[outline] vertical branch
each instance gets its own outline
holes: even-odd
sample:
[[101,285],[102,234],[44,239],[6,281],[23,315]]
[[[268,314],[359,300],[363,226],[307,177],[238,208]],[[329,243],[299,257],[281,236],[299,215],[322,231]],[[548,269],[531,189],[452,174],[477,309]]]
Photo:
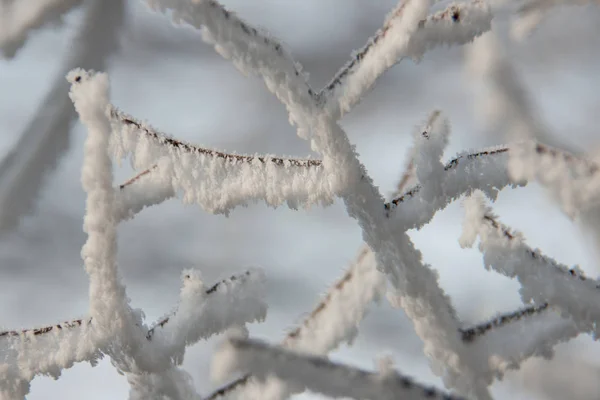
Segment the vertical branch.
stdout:
[[90,279],[90,314],[95,323],[99,340],[114,337],[127,341],[132,339],[134,326],[140,322],[134,320],[125,291],[117,270],[116,259],[117,246],[116,239],[116,231],[117,223],[114,210],[115,192],[112,185],[113,175],[109,151],[110,123],[107,117],[109,84],[107,74],[91,73],[78,69],[70,72],[67,78],[72,85],[69,94],[82,121],[88,129],[82,171],[82,185],[87,194],[86,205],[86,214],[84,220],[84,231],[89,235],[81,253],[85,267]]

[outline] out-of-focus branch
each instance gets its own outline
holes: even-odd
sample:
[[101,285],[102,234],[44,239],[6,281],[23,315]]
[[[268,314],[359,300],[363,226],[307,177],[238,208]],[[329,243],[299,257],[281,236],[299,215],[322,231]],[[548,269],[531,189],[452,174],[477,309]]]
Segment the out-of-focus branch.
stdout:
[[461,329],[461,335],[464,342],[473,342],[493,329],[498,328],[530,316],[546,312],[549,306],[546,302],[539,306],[532,306],[517,310],[513,312],[500,315],[490,320],[468,328]]
[[292,384],[333,397],[347,397],[357,399],[389,400],[398,398],[415,399],[438,399],[457,400],[461,398],[416,383],[409,378],[390,370],[373,373],[347,366],[331,362],[324,358],[294,352],[253,340],[232,338],[222,345],[213,362],[214,375],[218,378],[222,378],[234,372],[249,372],[264,379],[270,376],[275,376]]
[[[0,163],[0,234],[8,231],[17,226],[23,216],[31,212],[42,188],[46,177],[56,166],[69,147],[70,126],[77,116],[68,95],[69,86],[64,77],[68,71],[76,67],[92,68],[103,71],[110,56],[117,48],[120,30],[123,25],[125,17],[125,0],[88,0],[84,2],[85,15],[81,24],[81,29],[71,45],[72,49],[59,75],[46,96],[41,102],[32,119],[26,127],[14,148],[10,150]],[[60,5],[74,4],[79,2],[70,1],[40,0],[40,9],[49,4]],[[31,12],[39,9],[29,1],[21,0],[13,2],[13,7],[32,7]],[[4,27],[0,21],[0,33]]]
[[351,110],[372,87],[384,72],[405,58],[410,57],[418,60],[428,50],[445,45],[461,45],[469,42],[484,32],[490,29],[492,16],[486,3],[480,0],[451,5],[445,9],[417,22],[415,26],[403,27],[404,9],[406,2],[402,2],[388,15],[384,24],[360,51],[355,53],[350,61],[340,69],[327,85],[319,93],[320,100],[334,118],[338,119]]
[[[147,136],[152,139],[159,141],[162,145],[175,148],[189,153],[201,155],[211,158],[220,159],[232,164],[241,163],[253,163],[257,161],[261,163],[270,163],[280,167],[294,167],[305,168],[318,167],[322,166],[322,161],[317,159],[302,159],[244,155],[234,154],[201,147],[175,139],[164,134],[160,133],[151,127],[141,122],[113,107],[110,112],[111,117],[114,122],[129,126],[136,127],[136,132]],[[143,171],[140,175],[147,173],[147,171]],[[121,186],[128,185],[126,183]]]
[[33,30],[41,27],[50,22],[60,19],[62,15],[81,4],[83,0],[19,0],[5,4],[0,1],[0,49],[5,57],[12,58],[16,53],[25,43],[29,33]]

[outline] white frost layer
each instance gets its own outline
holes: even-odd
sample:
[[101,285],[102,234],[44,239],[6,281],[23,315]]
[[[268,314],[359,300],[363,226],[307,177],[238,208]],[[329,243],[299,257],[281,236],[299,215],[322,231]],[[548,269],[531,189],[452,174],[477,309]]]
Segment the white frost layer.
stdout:
[[290,115],[290,122],[294,124],[307,115],[297,112],[314,105],[314,94],[307,82],[307,78],[302,71],[302,67],[294,61],[291,55],[275,38],[243,21],[232,12],[227,10],[218,2],[214,0],[198,0],[190,2],[189,0],[145,0],[152,9],[171,15],[174,22],[178,24],[187,24],[201,31],[203,35],[203,40],[212,45],[219,54],[230,61],[244,74],[256,74],[263,78],[267,87],[287,108]]
[[407,229],[421,228],[431,220],[436,212],[443,209],[452,202],[466,194],[470,194],[474,190],[481,190],[491,199],[495,199],[500,190],[508,186],[516,186],[510,177],[507,169],[509,148],[504,146],[482,149],[478,151],[461,153],[444,166],[444,172],[439,193],[426,199],[421,193],[423,185],[415,187],[390,203],[390,214],[395,223]]
[[577,336],[580,332],[571,318],[564,318],[549,307],[543,311],[529,315],[494,328],[477,338],[469,347],[480,361],[482,369],[488,369],[489,373],[501,379],[506,371],[510,369],[519,369],[522,363],[531,357],[540,357],[551,358],[554,346],[567,341]]
[[[88,234],[88,238],[80,253],[89,276],[90,314],[94,324],[93,336],[100,348],[110,340],[112,348],[123,349],[123,359],[137,355],[137,351],[144,345],[143,340],[141,315],[131,309],[124,285],[121,281],[116,262],[116,254],[117,250],[114,190],[112,186],[112,164],[109,154],[110,124],[107,114],[109,110],[109,89],[108,76],[103,73],[86,72],[80,68],[70,72],[67,78],[72,85],[69,93],[82,122],[86,126],[88,133],[85,144],[82,171],[82,185],[87,195],[84,222],[84,231]],[[113,360],[116,355],[111,353]]]
[[171,190],[182,194],[184,202],[198,204],[211,213],[227,213],[236,206],[246,205],[259,199],[274,207],[286,203],[292,208],[307,207],[315,204],[326,205],[332,204],[335,194],[331,182],[331,177],[317,160],[290,160],[284,159],[282,163],[276,162],[275,157],[267,156],[239,157],[234,156],[228,157],[218,156],[216,151],[208,150],[197,151],[193,146],[177,141],[178,145],[173,145],[174,140],[166,136],[155,136],[148,134],[144,127],[124,123],[116,118],[112,119],[115,136],[112,140],[113,153],[119,159],[131,154],[133,166],[137,170],[151,169],[156,162],[159,166],[150,174],[149,179],[159,180],[160,184],[155,183],[157,191],[151,190],[160,197],[151,194],[149,198],[142,190],[125,190],[129,207],[137,210],[145,204],[152,203]]
[[465,201],[466,216],[463,233],[460,242],[463,247],[472,246],[478,235],[480,239],[479,249],[483,253],[485,266],[509,277],[518,279],[522,287],[520,291],[524,304],[532,301],[537,305],[548,303],[559,310],[565,316],[569,316],[580,332],[592,332],[595,336],[600,332],[597,327],[600,317],[598,302],[600,295],[600,284],[597,280],[585,278],[578,268],[570,268],[557,262],[551,258],[543,255],[537,250],[530,249],[525,243],[521,234],[511,231],[506,227],[498,223],[490,208],[486,206],[480,193],[477,193]]
[[[354,54],[352,58],[318,94],[324,99],[326,111],[337,120],[350,111],[373,86],[378,78],[387,70],[404,58],[408,57],[418,60],[428,51],[440,46],[463,45],[490,29],[492,16],[487,3],[479,0],[452,4],[445,9],[425,18],[421,8],[417,9],[422,19],[415,21],[416,14],[404,14],[402,1],[388,17],[386,25],[373,36],[363,48]],[[405,22],[410,21],[409,25],[401,27],[401,21]],[[382,51],[386,51],[385,56],[381,57]]]

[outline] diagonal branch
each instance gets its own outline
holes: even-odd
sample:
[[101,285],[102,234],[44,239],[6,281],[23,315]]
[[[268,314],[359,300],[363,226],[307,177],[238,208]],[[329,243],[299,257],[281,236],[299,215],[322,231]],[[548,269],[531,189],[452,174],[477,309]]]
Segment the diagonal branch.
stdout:
[[82,0],[20,0],[4,4],[0,4],[0,49],[6,58],[10,58],[14,57],[16,53],[25,43],[30,32],[43,26],[48,23],[61,18],[61,16],[82,3]]
[[469,42],[486,31],[490,29],[492,16],[486,3],[480,0],[476,0],[468,3],[453,4],[443,10],[418,21],[409,27],[403,23],[405,2],[401,2],[388,16],[383,26],[367,43],[362,49],[358,51],[346,65],[340,69],[327,85],[319,93],[320,100],[336,121],[350,111],[373,86],[383,73],[407,57],[418,59],[427,51],[439,46],[448,45],[461,45]]
[[299,63],[294,60],[289,52],[274,38],[237,17],[233,12],[226,10],[217,0],[199,0],[192,2],[185,0],[146,0],[153,9],[166,13],[171,10],[175,23],[185,23],[203,32],[203,40],[212,45],[219,54],[230,61],[244,74],[254,73],[258,75],[264,80],[267,87],[291,111],[292,104],[313,104],[315,97],[315,93],[310,87]]
[[275,376],[292,384],[333,397],[347,397],[357,399],[390,400],[399,398],[415,399],[439,399],[458,400],[458,397],[443,393],[435,389],[415,383],[411,379],[391,371],[383,371],[379,373],[373,373],[340,364],[331,362],[324,358],[297,353],[278,347],[270,346],[260,341],[238,339],[232,338],[223,344],[213,363],[214,374],[220,377],[235,372],[250,372],[264,379],[269,376]]
[[511,29],[513,36],[518,39],[523,39],[532,33],[553,7],[566,6],[581,6],[596,3],[600,5],[600,0],[528,0],[518,8],[516,18],[513,22]]
[[521,234],[512,231],[507,227],[498,222],[497,218],[485,204],[480,194],[476,194],[465,201],[466,216],[463,233],[460,240],[462,247],[471,246],[478,235],[480,239],[479,249],[483,253],[485,266],[509,277],[518,279],[521,285],[521,297],[525,303],[532,301],[538,305],[549,303],[563,313],[572,317],[581,332],[598,333],[597,325],[600,320],[600,312],[597,308],[600,284],[597,280],[586,278],[578,268],[570,268],[557,262],[526,245]]
[[158,343],[178,364],[183,360],[185,347],[224,331],[230,327],[263,320],[266,316],[266,305],[264,297],[265,290],[264,286],[265,278],[263,272],[256,270],[251,270],[239,275],[234,275],[215,284],[208,288],[204,287],[197,271],[189,270],[183,272],[183,287],[181,291],[180,301],[176,312],[159,320],[154,326],[147,331],[146,338]]
[[481,363],[481,368],[501,378],[507,369],[518,369],[524,361],[534,356],[551,357],[553,352],[553,347],[560,343],[565,342],[577,336],[580,332],[575,322],[570,318],[563,317],[558,313],[553,311],[546,302],[538,306],[529,306],[511,313],[502,314],[493,319],[469,328],[461,330],[463,341],[467,342],[473,353],[477,355]]

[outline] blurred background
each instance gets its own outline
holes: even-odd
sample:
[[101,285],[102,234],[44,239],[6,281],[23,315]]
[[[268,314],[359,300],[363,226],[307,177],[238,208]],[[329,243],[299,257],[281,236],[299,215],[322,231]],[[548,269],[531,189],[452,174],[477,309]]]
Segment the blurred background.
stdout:
[[[176,306],[182,269],[199,267],[208,283],[251,266],[263,267],[268,277],[269,315],[264,323],[250,325],[251,335],[276,343],[315,306],[319,298],[354,259],[362,242],[360,229],[339,201],[330,207],[306,210],[272,209],[260,204],[234,210],[229,217],[210,215],[195,206],[185,206],[177,199],[144,211],[119,227],[119,267],[134,307],[143,308],[149,323]],[[34,136],[55,135],[65,144],[51,151],[58,159],[55,170],[48,168],[30,212],[9,229],[0,229],[0,327],[14,329],[38,326],[85,315],[88,306],[87,279],[79,253],[86,238],[82,230],[85,198],[79,179],[85,131],[79,122],[52,133],[40,115],[46,107],[66,101],[60,89],[87,15],[94,1],[85,1],[58,22],[32,32],[25,46],[12,58],[0,59],[0,153],[17,178],[0,181],[1,196],[19,194],[15,181],[26,185],[27,178],[5,160],[30,156],[22,137],[39,126]],[[127,0],[121,29],[113,26],[119,12],[109,13],[101,35],[116,35],[119,44],[104,68],[110,74],[113,105],[176,137],[203,146],[242,153],[266,153],[302,157],[315,155],[289,124],[285,110],[256,77],[245,77],[201,40],[198,31],[173,25],[166,17],[152,13],[141,1]],[[437,107],[450,119],[452,130],[447,160],[460,151],[503,143],[505,137],[487,128],[477,95],[482,86],[465,68],[465,48],[455,47],[428,52],[418,65],[407,59],[387,73],[362,103],[341,122],[382,194],[390,195],[403,172],[414,129]],[[555,140],[578,152],[600,144],[597,120],[600,109],[600,6],[556,7],[531,35],[519,43],[508,36],[510,17],[501,13],[492,25]],[[312,87],[322,86],[380,26],[387,12],[396,4],[394,0],[225,0],[224,5],[282,40],[309,73]],[[458,244],[463,215],[459,201],[436,215],[431,224],[410,234],[428,264],[438,271],[441,282],[466,325],[521,307],[517,283],[483,268],[482,257],[476,249],[462,250]],[[532,183],[529,187],[502,191],[494,208],[505,223],[523,232],[531,246],[567,265],[578,264],[590,277],[598,277],[598,258],[591,232],[567,218],[541,188]],[[557,349],[553,360],[532,359],[491,387],[496,399],[597,399],[600,395],[600,346],[585,334]],[[384,302],[372,306],[352,347],[342,346],[331,358],[373,370],[375,357],[391,355],[399,371],[441,389],[442,381],[431,372],[420,341],[407,317]],[[61,379],[35,378],[28,399],[127,399],[128,384],[105,359],[95,369],[83,363],[63,372]],[[219,337],[188,348],[184,364],[202,395],[213,389],[209,376],[211,355]],[[117,170],[117,184],[133,174],[125,164]],[[105,0],[101,6],[118,8],[117,0]],[[313,399],[319,396],[306,393],[296,398]],[[7,205],[2,212],[18,215]]]

